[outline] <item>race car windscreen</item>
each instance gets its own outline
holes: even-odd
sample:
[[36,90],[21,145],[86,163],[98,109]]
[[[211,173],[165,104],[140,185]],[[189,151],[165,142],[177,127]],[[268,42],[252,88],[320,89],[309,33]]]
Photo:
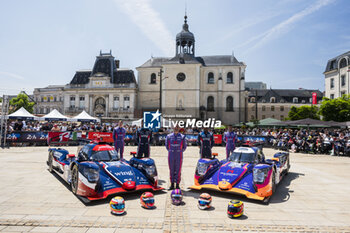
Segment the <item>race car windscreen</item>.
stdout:
[[119,160],[119,157],[116,151],[114,150],[105,150],[103,151],[92,151],[91,158],[92,161],[114,161]]
[[229,160],[229,161],[233,162],[244,163],[253,163],[254,161],[254,155],[256,154],[252,153],[246,153],[238,152],[234,152],[230,155]]

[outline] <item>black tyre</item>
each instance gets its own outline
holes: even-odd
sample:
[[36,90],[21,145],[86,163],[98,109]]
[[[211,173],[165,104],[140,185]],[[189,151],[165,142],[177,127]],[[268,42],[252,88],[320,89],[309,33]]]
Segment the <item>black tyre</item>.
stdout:
[[74,194],[77,194],[78,186],[79,175],[78,168],[75,164],[72,170],[71,177],[71,189]]
[[48,158],[48,168],[49,172],[51,172],[52,174],[53,170],[53,157],[52,152],[50,152]]
[[272,179],[272,196],[275,192],[276,188],[276,182],[275,171],[273,168]]

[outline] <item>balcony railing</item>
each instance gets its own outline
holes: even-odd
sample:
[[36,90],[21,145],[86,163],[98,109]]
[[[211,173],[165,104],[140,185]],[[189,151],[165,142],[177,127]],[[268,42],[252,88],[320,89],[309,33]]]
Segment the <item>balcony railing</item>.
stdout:
[[67,89],[75,89],[80,88],[82,89],[87,88],[100,89],[117,88],[134,88],[136,87],[135,83],[130,83],[132,84],[110,84],[103,86],[91,86],[87,84],[69,85],[66,87],[64,88]]
[[83,111],[84,109],[85,111],[88,109],[77,107],[68,107],[70,108],[65,108],[65,112],[68,113],[66,112],[71,113],[79,113]]
[[113,108],[109,111],[115,113],[132,113],[133,111],[133,109],[129,108]]

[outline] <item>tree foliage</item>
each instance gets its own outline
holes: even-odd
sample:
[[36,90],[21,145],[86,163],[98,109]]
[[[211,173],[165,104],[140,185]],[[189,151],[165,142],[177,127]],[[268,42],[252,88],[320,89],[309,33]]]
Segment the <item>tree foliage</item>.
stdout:
[[11,99],[9,102],[10,113],[14,112],[21,108],[22,107],[24,107],[28,112],[33,113],[33,107],[35,103],[30,101],[27,95],[23,93],[21,93],[17,95],[17,97]]
[[346,121],[350,121],[350,95],[343,95],[342,97],[331,99],[324,97],[322,103],[320,107],[319,113],[322,117],[323,115],[323,120],[328,121],[332,120],[335,121],[341,122]]
[[316,106],[311,106],[305,105],[298,107],[294,106],[293,105],[288,113],[288,120],[298,120],[308,118],[315,119],[319,120],[318,109]]

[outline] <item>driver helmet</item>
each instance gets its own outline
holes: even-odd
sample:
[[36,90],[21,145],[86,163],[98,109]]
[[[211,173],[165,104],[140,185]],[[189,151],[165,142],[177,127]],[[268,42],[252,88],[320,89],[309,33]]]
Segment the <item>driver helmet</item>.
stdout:
[[237,218],[243,215],[244,209],[244,205],[242,201],[236,200],[232,200],[228,203],[228,207],[227,214],[228,212],[228,217],[233,218]]
[[180,205],[182,203],[183,195],[182,191],[179,189],[175,189],[171,192],[171,196],[172,204],[175,205]]
[[145,192],[141,195],[140,200],[141,206],[146,209],[151,209],[155,208],[154,201],[154,195],[150,192]]
[[123,215],[125,212],[125,202],[123,198],[119,196],[117,196],[113,198],[110,202],[111,213],[117,215]]
[[198,201],[198,208],[202,210],[209,209],[211,206],[212,198],[210,194],[206,193],[202,193],[199,198]]

